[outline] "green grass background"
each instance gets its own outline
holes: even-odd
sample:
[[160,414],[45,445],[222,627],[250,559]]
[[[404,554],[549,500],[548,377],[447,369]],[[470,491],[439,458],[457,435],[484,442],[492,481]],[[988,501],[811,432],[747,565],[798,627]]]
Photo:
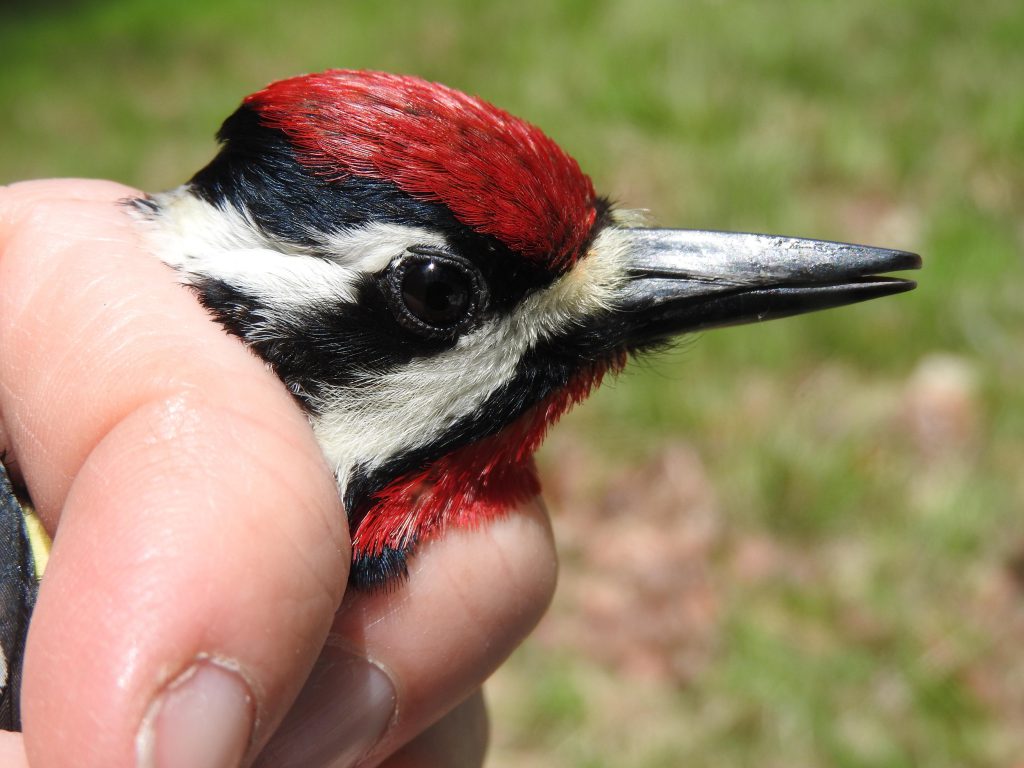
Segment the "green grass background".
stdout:
[[[478,94],[542,126],[579,160],[601,190],[665,225],[776,232],[907,248],[926,256],[917,292],[806,318],[709,333],[629,372],[568,418],[541,458],[550,485],[564,486],[563,472],[590,473],[578,497],[554,494],[576,510],[593,501],[649,527],[628,486],[612,498],[600,478],[650,463],[681,445],[694,456],[711,495],[714,535],[695,566],[711,584],[715,610],[698,630],[711,640],[687,675],[647,674],[578,649],[570,633],[542,630],[494,681],[494,766],[1016,766],[1024,762],[1024,352],[1024,5],[1017,0],[796,2],[635,0],[364,2],[261,3],[238,0],[97,1],[11,4],[0,8],[0,182],[54,175],[108,176],[150,190],[177,185],[212,155],[212,133],[243,95],[278,77],[340,65],[414,73]],[[640,601],[620,617],[623,627],[654,620],[651,609]],[[749,577],[749,552],[770,552],[770,564]],[[587,572],[570,547],[565,566],[568,579]],[[562,458],[583,453],[579,468]],[[559,627],[558,604],[547,628]]]

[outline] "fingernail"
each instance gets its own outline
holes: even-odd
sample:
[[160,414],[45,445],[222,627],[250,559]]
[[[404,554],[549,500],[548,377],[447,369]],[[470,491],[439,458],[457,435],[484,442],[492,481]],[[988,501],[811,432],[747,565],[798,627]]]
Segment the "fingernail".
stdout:
[[330,638],[292,709],[257,760],[253,768],[347,768],[354,765],[376,745],[394,716],[396,700],[395,688],[389,676],[377,665],[332,642]]
[[250,688],[237,672],[212,659],[201,659],[169,684],[154,700],[142,722],[136,744],[139,768],[232,768],[239,766],[250,741],[254,718],[254,702]]

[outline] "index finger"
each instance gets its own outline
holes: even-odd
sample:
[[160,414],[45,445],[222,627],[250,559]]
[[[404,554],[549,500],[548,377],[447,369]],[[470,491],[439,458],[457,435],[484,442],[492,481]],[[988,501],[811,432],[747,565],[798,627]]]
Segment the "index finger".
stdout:
[[[135,229],[118,202],[135,190],[98,182],[48,182],[0,189],[0,411],[9,442],[44,521],[58,533],[29,636],[23,691],[25,748],[32,765],[110,766],[135,765],[139,756],[194,768],[255,750],[279,720],[312,663],[343,591],[349,546],[335,485],[302,414],[270,372],[238,343],[224,335],[163,265],[141,253]],[[205,712],[193,706],[204,697],[215,705]],[[194,755],[180,751],[191,743],[202,748]]]

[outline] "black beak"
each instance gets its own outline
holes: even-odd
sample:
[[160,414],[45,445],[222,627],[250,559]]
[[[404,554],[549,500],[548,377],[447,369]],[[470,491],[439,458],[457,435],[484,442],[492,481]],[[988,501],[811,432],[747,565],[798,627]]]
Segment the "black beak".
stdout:
[[642,344],[685,332],[771,319],[831,308],[907,291],[917,286],[913,281],[884,276],[889,272],[921,268],[921,257],[909,252],[834,242],[756,234],[639,228],[623,230],[631,241],[627,283],[621,309],[627,316],[629,343]]

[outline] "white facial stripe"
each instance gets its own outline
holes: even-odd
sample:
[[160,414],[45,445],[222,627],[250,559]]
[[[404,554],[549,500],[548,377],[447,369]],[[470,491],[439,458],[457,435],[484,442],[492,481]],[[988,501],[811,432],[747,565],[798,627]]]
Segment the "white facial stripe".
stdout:
[[431,357],[417,358],[401,368],[383,375],[367,372],[365,385],[337,392],[312,425],[328,459],[338,472],[339,484],[344,485],[349,471],[359,463],[372,470],[393,456],[422,447],[444,434],[461,419],[474,411],[500,386],[511,379],[522,356],[528,347],[528,338],[518,332],[509,317],[462,337],[453,348]]
[[349,268],[363,272],[374,273],[381,271],[397,256],[413,246],[429,246],[445,249],[448,245],[444,237],[434,231],[422,228],[389,223],[372,222],[362,227],[322,235],[323,250],[330,254],[332,260]]
[[451,349],[430,357],[418,358],[400,369],[386,374],[367,372],[365,385],[336,393],[312,424],[327,457],[337,471],[340,486],[345,486],[350,471],[359,464],[371,471],[395,455],[423,447],[445,433],[461,419],[478,410],[492,394],[514,377],[524,355],[539,341],[568,330],[576,319],[614,306],[616,291],[625,281],[626,239],[612,229],[601,232],[587,256],[550,286],[529,296],[508,316],[498,318],[464,337]]
[[162,211],[158,227],[152,230],[153,247],[160,259],[181,271],[184,282],[194,282],[192,275],[217,279],[261,301],[272,314],[277,307],[288,311],[314,305],[355,300],[354,286],[359,273],[375,273],[384,269],[394,258],[413,246],[447,247],[447,243],[441,235],[423,228],[376,222],[364,226],[315,236],[321,244],[316,255],[303,246],[279,241],[263,235],[249,216],[230,205],[221,209],[199,198],[184,187],[155,197]]
[[354,287],[356,272],[319,258],[307,256],[284,256],[279,252],[267,250],[237,250],[224,253],[207,263],[195,264],[201,259],[194,259],[189,266],[203,276],[219,280],[258,300],[267,307],[297,310],[316,304],[351,301],[355,298]]
[[151,230],[151,238],[156,254],[166,263],[185,272],[191,271],[202,272],[203,268],[213,264],[225,254],[236,250],[273,249],[272,243],[262,237],[249,219],[233,207],[218,208],[192,194],[185,186],[153,197],[160,208],[160,213]]

